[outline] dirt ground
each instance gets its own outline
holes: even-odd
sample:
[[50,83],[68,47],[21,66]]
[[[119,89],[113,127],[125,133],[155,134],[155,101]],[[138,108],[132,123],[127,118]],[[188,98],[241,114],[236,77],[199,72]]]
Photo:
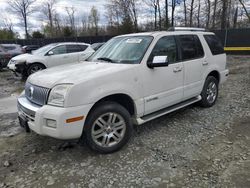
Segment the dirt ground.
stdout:
[[[188,187],[238,187],[242,188],[250,186],[250,56],[228,56],[228,62],[230,73],[228,81],[221,86],[217,103],[214,107],[206,109],[193,105],[157,119],[141,126],[136,127],[134,136],[127,146],[120,151],[112,154],[104,155],[93,153],[84,145],[80,145],[75,141],[68,142],[40,136],[34,133],[28,134],[18,126],[17,113],[5,113],[1,109],[0,118],[0,188],[11,187],[68,187],[72,188],[77,187]],[[0,72],[0,108],[5,109],[1,100],[12,95],[16,96],[22,90],[24,82],[16,78],[8,71]]]

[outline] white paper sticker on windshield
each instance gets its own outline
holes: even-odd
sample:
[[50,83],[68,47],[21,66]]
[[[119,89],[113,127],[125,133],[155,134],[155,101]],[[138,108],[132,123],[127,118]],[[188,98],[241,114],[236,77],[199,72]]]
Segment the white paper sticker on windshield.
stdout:
[[131,39],[127,39],[126,43],[137,44],[141,43],[142,41],[142,39],[136,38],[129,38]]

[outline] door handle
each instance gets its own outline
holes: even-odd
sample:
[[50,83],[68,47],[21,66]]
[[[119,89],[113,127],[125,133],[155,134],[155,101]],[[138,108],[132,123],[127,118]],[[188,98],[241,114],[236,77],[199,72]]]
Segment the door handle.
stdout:
[[65,56],[62,58],[68,58],[70,56]]
[[178,73],[176,72],[181,72],[182,71],[182,67],[175,67],[173,70],[173,72]]
[[203,64],[201,65],[205,65],[204,66],[209,64],[207,63],[209,62],[205,61],[201,63]]

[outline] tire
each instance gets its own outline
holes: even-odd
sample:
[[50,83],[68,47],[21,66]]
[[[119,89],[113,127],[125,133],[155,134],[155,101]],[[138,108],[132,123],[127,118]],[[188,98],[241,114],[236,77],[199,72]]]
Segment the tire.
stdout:
[[211,76],[208,76],[205,82],[201,95],[202,99],[201,98],[200,105],[203,107],[212,107],[215,103],[217,99],[218,95],[218,81],[215,77]]
[[132,126],[131,117],[128,111],[124,107],[117,103],[113,102],[103,102],[91,111],[87,119],[85,124],[83,136],[85,137],[87,145],[94,151],[105,154],[114,152],[122,148],[129,140],[132,134],[133,129]]
[[43,64],[37,63],[33,63],[35,64],[31,64],[28,68],[27,73],[28,76],[34,73],[42,70],[46,68]]

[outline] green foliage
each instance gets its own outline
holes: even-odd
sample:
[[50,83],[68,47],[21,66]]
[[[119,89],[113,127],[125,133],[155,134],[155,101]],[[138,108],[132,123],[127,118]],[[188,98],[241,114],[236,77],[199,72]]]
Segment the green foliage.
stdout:
[[13,31],[6,29],[0,29],[0,40],[8,40],[15,39],[15,33]]
[[45,37],[44,36],[40,31],[34,31],[32,34],[32,38],[36,39],[40,39]]
[[63,28],[63,36],[66,37],[70,37],[74,36],[74,33],[70,27],[67,26]]

